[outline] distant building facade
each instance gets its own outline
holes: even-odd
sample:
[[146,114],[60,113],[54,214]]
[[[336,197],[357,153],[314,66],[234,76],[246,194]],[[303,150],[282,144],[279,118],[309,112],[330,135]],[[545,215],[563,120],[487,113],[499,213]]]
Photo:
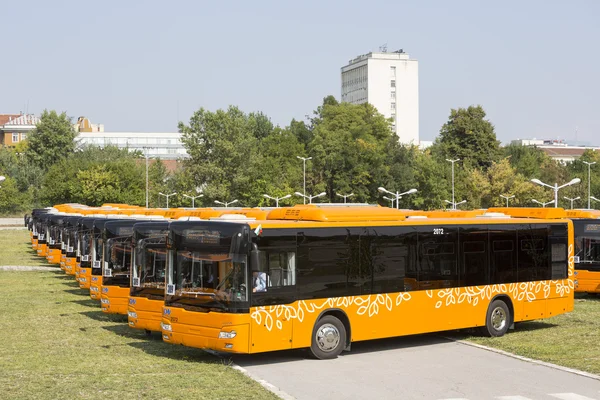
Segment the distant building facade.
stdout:
[[188,154],[180,139],[182,134],[175,132],[164,133],[122,132],[80,132],[76,138],[79,148],[88,145],[101,147],[112,146],[133,151],[137,150],[154,158],[168,159],[187,158]]
[[21,141],[26,140],[28,133],[34,129],[39,122],[39,118],[34,115],[26,114],[0,114],[0,144],[9,147],[14,147]]
[[392,129],[397,135],[401,143],[419,145],[419,101],[418,78],[418,61],[409,57],[402,49],[394,52],[373,52],[357,57],[341,68],[341,101],[354,104],[369,103],[376,107],[378,111],[386,117],[393,119]]
[[512,145],[535,146],[544,152],[551,158],[559,162],[564,164],[572,162],[582,156],[586,150],[600,151],[600,147],[570,146],[564,140],[548,139],[533,139],[519,139],[510,141]]
[[112,146],[133,151],[138,151],[152,158],[159,158],[163,160],[174,160],[188,157],[187,151],[181,142],[181,134],[177,132],[158,133],[152,132],[105,132],[103,124],[92,124],[87,117],[79,117],[74,126],[75,131],[78,132],[76,139],[78,147],[91,146],[103,147]]

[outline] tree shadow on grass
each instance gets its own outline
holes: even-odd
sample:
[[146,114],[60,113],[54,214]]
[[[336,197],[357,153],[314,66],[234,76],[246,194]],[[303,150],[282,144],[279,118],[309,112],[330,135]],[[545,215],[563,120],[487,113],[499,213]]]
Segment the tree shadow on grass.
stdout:
[[146,336],[144,331],[139,330],[131,328],[128,325],[126,320],[125,323],[101,327],[104,329],[120,336],[133,339],[133,338],[138,339],[144,339]]
[[67,289],[63,290],[63,292],[79,296],[89,297],[89,291],[84,289],[79,288],[79,286],[77,286],[77,289]]
[[75,300],[71,302],[77,304],[79,304],[88,307],[97,309],[100,307],[100,303],[97,301],[91,299],[88,294],[88,299],[80,300]]
[[575,296],[575,300],[578,301],[600,302],[600,293],[576,293]]
[[182,346],[178,346],[163,342],[162,340],[147,340],[143,341],[127,343],[129,346],[141,350],[150,355],[177,360],[207,364],[221,364],[230,365],[231,361],[228,359],[222,358],[206,352],[206,351],[199,349]]
[[121,315],[113,314],[108,314],[101,311],[83,311],[79,313],[97,321],[105,322],[126,323],[127,320],[125,316]]

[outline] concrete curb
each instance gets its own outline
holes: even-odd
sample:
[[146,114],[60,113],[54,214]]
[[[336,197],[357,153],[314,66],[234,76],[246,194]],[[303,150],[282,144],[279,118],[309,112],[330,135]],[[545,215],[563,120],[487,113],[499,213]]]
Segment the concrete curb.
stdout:
[[60,268],[58,267],[53,267],[31,266],[17,266],[11,265],[13,266],[0,266],[0,270],[5,271],[52,271],[52,272],[60,270]]
[[220,353],[212,350],[204,349],[204,351],[223,360],[228,360],[230,365],[233,369],[238,371],[257,382],[266,389],[274,394],[280,398],[286,400],[294,400],[297,399],[274,385],[256,376],[251,373],[246,369],[236,364],[232,361],[227,359]]
[[478,348],[499,354],[517,359],[523,361],[547,367],[575,374],[581,376],[600,381],[600,376],[598,375],[575,369],[561,366],[556,364],[551,363],[533,359],[526,357],[517,355],[509,352],[478,344],[445,336],[443,336],[445,339],[465,345]]

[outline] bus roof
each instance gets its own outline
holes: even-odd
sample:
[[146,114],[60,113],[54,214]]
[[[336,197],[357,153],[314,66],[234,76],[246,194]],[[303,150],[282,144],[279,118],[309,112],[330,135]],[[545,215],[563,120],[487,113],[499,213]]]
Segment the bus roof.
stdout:
[[567,214],[563,208],[556,208],[522,207],[497,207],[495,208],[489,208],[488,211],[489,212],[503,213],[510,216],[520,218],[527,218],[550,219],[556,219],[567,218]]

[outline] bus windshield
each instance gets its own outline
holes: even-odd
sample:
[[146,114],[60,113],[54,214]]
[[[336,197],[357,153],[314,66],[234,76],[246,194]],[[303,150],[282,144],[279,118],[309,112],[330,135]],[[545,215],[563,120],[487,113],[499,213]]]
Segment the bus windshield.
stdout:
[[151,294],[164,295],[166,266],[167,254],[165,238],[161,237],[159,238],[148,238],[139,240],[136,245],[134,265],[132,269],[132,285],[135,291],[143,289],[158,289]]
[[581,236],[576,238],[576,260],[578,259],[578,264],[600,264],[600,236],[595,237],[591,236]]
[[191,306],[231,311],[248,307],[248,256],[249,229],[247,225],[221,222],[203,222],[201,223],[190,223],[172,226],[169,236],[169,257],[167,277],[166,299],[167,303],[178,303],[184,306]]
[[77,256],[81,258],[81,261],[87,262],[89,261],[90,247],[90,242],[92,234],[90,230],[85,230],[87,231],[82,231],[78,232],[77,236],[78,242],[77,252]]
[[132,258],[132,254],[131,237],[115,237],[107,240],[105,247],[104,245],[105,250],[103,272],[103,277],[126,277],[128,282]]

